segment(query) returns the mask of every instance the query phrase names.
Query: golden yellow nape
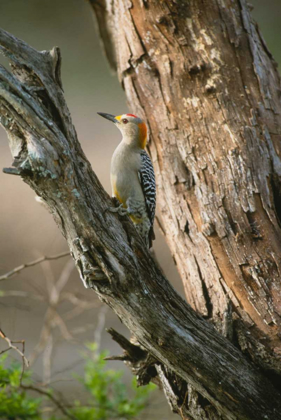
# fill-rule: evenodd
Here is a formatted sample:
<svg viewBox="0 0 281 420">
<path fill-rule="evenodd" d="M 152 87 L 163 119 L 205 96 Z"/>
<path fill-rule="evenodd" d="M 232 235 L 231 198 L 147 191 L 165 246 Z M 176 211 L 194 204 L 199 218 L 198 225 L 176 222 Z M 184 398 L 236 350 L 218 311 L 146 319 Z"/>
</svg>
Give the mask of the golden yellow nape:
<svg viewBox="0 0 281 420">
<path fill-rule="evenodd" d="M 143 121 L 142 123 L 138 124 L 139 130 L 139 135 L 140 147 L 144 149 L 146 145 L 147 139 L 147 128 L 145 123 Z"/>
</svg>

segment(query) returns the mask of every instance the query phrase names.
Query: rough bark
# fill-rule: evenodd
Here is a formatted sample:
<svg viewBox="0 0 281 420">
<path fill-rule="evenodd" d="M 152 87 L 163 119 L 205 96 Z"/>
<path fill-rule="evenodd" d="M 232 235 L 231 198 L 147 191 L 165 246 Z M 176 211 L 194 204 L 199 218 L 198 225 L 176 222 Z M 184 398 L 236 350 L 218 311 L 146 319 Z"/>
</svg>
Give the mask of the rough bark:
<svg viewBox="0 0 281 420">
<path fill-rule="evenodd" d="M 230 299 L 235 317 L 234 334 L 241 348 L 258 364 L 269 372 L 281 374 L 281 339 L 280 319 L 281 313 L 281 233 L 280 229 L 281 213 L 281 175 L 280 146 L 281 124 L 280 79 L 275 63 L 251 17 L 245 0 L 206 0 L 162 1 L 92 0 L 107 56 L 117 69 L 120 81 L 124 87 L 131 111 L 144 117 L 150 128 L 150 151 L 156 172 L 158 198 L 161 225 L 182 278 L 188 302 L 206 318 L 211 319 L 220 331 Z"/>
<path fill-rule="evenodd" d="M 251 364 L 233 344 L 217 332 L 213 326 L 199 315 L 184 301 L 179 297 L 158 268 L 129 219 L 120 220 L 117 215 L 107 211 L 112 202 L 100 184 L 81 148 L 64 99 L 60 76 L 60 54 L 58 48 L 48 51 L 39 52 L 2 30 L 0 34 L 0 46 L 11 62 L 11 73 L 0 67 L 0 112 L 1 124 L 7 132 L 14 161 L 13 168 L 4 171 L 20 176 L 45 202 L 66 239 L 83 282 L 91 286 L 102 300 L 110 306 L 130 330 L 154 364 L 159 379 L 168 394 L 174 398 L 174 407 L 185 419 L 184 409 L 189 410 L 187 392 L 181 401 L 177 390 L 187 388 L 189 383 L 202 396 L 204 404 L 208 404 L 216 416 L 211 418 L 246 419 L 281 419 L 281 401 L 280 394 L 271 382 Z M 103 274 L 99 281 L 96 277 L 96 265 Z M 177 379 L 182 386 L 175 386 Z"/>
</svg>

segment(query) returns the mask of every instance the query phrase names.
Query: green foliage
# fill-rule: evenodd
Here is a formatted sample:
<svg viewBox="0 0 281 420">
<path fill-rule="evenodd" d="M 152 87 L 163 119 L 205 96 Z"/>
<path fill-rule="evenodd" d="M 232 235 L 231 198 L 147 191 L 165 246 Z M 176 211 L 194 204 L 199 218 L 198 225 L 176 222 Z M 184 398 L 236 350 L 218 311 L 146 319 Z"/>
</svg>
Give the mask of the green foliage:
<svg viewBox="0 0 281 420">
<path fill-rule="evenodd" d="M 83 378 L 75 377 L 83 384 L 88 396 L 87 405 L 78 400 L 73 403 L 71 408 L 67 408 L 67 415 L 60 411 L 59 415 L 47 417 L 44 414 L 44 419 L 53 420 L 62 420 L 68 418 L 74 418 L 78 420 L 88 420 L 133 419 L 144 409 L 147 403 L 149 395 L 155 386 L 151 384 L 145 387 L 137 387 L 135 378 L 133 378 L 130 397 L 128 391 L 125 385 L 122 381 L 122 372 L 107 369 L 105 360 L 106 352 L 97 353 L 95 344 L 87 344 L 87 353 L 84 354 L 85 360 L 84 374 Z M 47 395 L 41 398 L 34 398 L 34 390 L 32 396 L 26 388 L 30 386 L 36 389 L 36 385 L 32 378 L 30 372 L 22 374 L 22 366 L 18 363 L 11 362 L 7 367 L 7 359 L 8 353 L 0 357 L 0 418 L 10 420 L 42 420 L 42 404 L 53 403 Z M 53 395 L 51 389 L 44 389 L 50 396 Z"/>
<path fill-rule="evenodd" d="M 92 357 L 88 357 L 85 366 L 85 373 L 82 382 L 91 396 L 88 407 L 82 407 L 80 403 L 76 401 L 76 407 L 72 413 L 80 420 L 86 420 L 90 419 L 105 420 L 111 418 L 133 419 L 140 411 L 144 409 L 149 394 L 155 386 L 151 384 L 145 387 L 138 388 L 134 377 L 132 384 L 134 396 L 129 399 L 126 387 L 121 379 L 122 372 L 106 369 L 106 362 L 104 359 L 108 353 L 104 352 L 97 354 L 95 344 L 89 344 L 88 348 L 91 352 Z"/>
<path fill-rule="evenodd" d="M 18 363 L 12 363 L 7 367 L 5 367 L 8 355 L 7 353 L 0 357 L 0 419 L 21 419 L 25 420 L 29 419 L 38 420 L 42 418 L 39 415 L 39 411 L 41 400 L 27 396 L 25 391 L 20 389 L 21 379 L 27 383 L 29 375 L 25 373 L 22 376 L 22 366 Z"/>
</svg>

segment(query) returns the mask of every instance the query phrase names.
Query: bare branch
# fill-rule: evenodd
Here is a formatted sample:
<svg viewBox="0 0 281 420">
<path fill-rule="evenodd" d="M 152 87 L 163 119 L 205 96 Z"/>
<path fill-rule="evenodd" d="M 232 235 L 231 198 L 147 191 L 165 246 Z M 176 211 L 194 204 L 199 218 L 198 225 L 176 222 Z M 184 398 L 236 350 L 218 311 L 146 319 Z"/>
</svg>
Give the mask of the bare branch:
<svg viewBox="0 0 281 420">
<path fill-rule="evenodd" d="M 96 327 L 94 331 L 94 342 L 96 343 L 97 349 L 96 351 L 98 352 L 100 348 L 101 342 L 101 336 L 106 320 L 106 316 L 108 308 L 109 307 L 103 306 L 100 310 L 98 314 Z"/>
<path fill-rule="evenodd" d="M 44 301 L 45 299 L 43 296 L 36 294 L 23 291 L 11 290 L 7 291 L 1 290 L 0 293 L 0 297 L 8 297 L 12 296 L 13 297 L 28 298 L 41 301 Z"/>
<path fill-rule="evenodd" d="M 254 368 L 237 348 L 215 330 L 213 326 L 196 313 L 176 293 L 159 269 L 128 218 L 121 219 L 118 215 L 107 211 L 112 205 L 111 200 L 103 189 L 81 149 L 63 96 L 59 74 L 60 54 L 58 48 L 48 52 L 38 52 L 4 31 L 0 31 L 0 43 L 4 52 L 13 61 L 12 74 L 0 67 L 0 118 L 9 138 L 15 166 L 20 172 L 23 179 L 45 201 L 67 241 L 84 286 L 93 288 L 101 299 L 113 309 L 148 353 L 149 360 L 157 360 L 157 365 L 163 366 L 162 371 L 168 379 L 171 371 L 185 384 L 189 383 L 214 406 L 218 413 L 229 419 L 259 419 L 281 420 L 281 402 L 280 395 L 267 378 Z M 97 282 L 96 266 L 104 276 Z M 34 86 L 44 88 L 38 91 Z"/>
<path fill-rule="evenodd" d="M 12 340 L 7 337 L 4 332 L 0 329 L 0 337 L 5 340 L 8 344 L 9 347 L 6 349 L 0 352 L 0 354 L 2 354 L 10 350 L 14 350 L 15 351 L 21 356 L 22 360 L 22 368 L 20 382 L 21 384 L 23 376 L 25 370 L 26 369 L 24 368 L 29 366 L 29 362 L 27 358 L 26 358 L 24 354 L 25 352 L 25 340 Z M 21 344 L 22 346 L 22 351 L 16 346 L 14 345 L 16 344 Z"/>
<path fill-rule="evenodd" d="M 29 362 L 25 356 L 24 354 L 25 346 L 25 340 L 10 340 L 4 333 L 0 328 L 0 337 L 6 341 L 8 343 L 9 347 L 5 350 L 0 353 L 1 354 L 7 351 L 12 349 L 18 353 L 22 358 L 23 361 L 26 366 L 29 366 Z M 22 351 L 17 347 L 13 344 L 22 344 L 23 351 L 22 349 Z"/>
<path fill-rule="evenodd" d="M 52 359 L 55 342 L 55 329 L 58 328 L 60 333 L 60 337 L 67 341 L 74 340 L 73 335 L 86 330 L 89 326 L 81 328 L 72 333 L 65 322 L 80 315 L 85 311 L 98 306 L 97 301 L 87 301 L 80 299 L 70 292 L 64 292 L 73 270 L 75 266 L 73 260 L 69 260 L 64 266 L 58 279 L 56 280 L 51 266 L 48 261 L 44 261 L 42 265 L 47 289 L 47 296 L 40 295 L 37 297 L 46 302 L 47 308 L 43 324 L 39 341 L 33 350 L 30 356 L 31 365 L 42 353 L 43 357 L 43 372 L 44 384 L 48 384 L 51 379 Z M 60 302 L 68 300 L 74 307 L 63 315 L 59 314 Z M 93 329 L 93 323 L 90 328 Z"/>
<path fill-rule="evenodd" d="M 11 277 L 19 273 L 23 270 L 30 267 L 37 265 L 45 261 L 47 261 L 56 260 L 70 255 L 69 251 L 55 255 L 51 256 L 43 256 L 31 262 L 30 262 L 23 264 L 0 276 L 0 281 L 6 280 Z"/>
<path fill-rule="evenodd" d="M 29 385 L 25 385 L 21 384 L 21 388 L 25 390 L 28 390 L 33 391 L 41 395 L 47 396 L 49 400 L 52 401 L 55 406 L 68 418 L 72 420 L 77 420 L 77 418 L 68 411 L 65 407 L 60 401 L 60 400 L 55 397 L 54 396 L 50 391 L 39 388 L 35 386 Z"/>
<path fill-rule="evenodd" d="M 43 379 L 44 385 L 49 385 L 51 380 L 52 357 L 54 348 L 53 342 L 53 338 L 52 334 L 50 334 L 47 340 L 46 345 L 43 352 Z"/>
</svg>

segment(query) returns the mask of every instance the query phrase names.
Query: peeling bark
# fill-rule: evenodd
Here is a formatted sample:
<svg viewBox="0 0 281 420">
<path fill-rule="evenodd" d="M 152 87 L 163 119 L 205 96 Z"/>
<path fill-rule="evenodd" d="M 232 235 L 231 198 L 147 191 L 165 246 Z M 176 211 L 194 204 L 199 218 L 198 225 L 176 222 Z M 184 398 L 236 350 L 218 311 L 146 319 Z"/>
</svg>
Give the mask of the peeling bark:
<svg viewBox="0 0 281 420">
<path fill-rule="evenodd" d="M 251 17 L 245 0 L 193 0 L 189 1 L 89 0 L 96 15 L 106 54 L 124 88 L 131 111 L 142 116 L 148 122 L 150 134 L 149 150 L 155 167 L 161 228 L 165 236 L 182 279 L 187 299 L 191 306 L 212 322 L 223 335 L 228 337 L 276 382 L 280 385 L 281 359 L 281 284 L 280 280 L 281 220 L 281 175 L 280 146 L 281 124 L 280 80 L 276 64 L 267 48 L 257 25 Z M 202 412 L 198 417 L 193 414 L 191 418 L 205 418 Z"/>
<path fill-rule="evenodd" d="M 280 148 L 281 125 L 280 78 L 274 61 L 264 42 L 257 26 L 252 20 L 245 0 L 140 1 L 92 0 L 102 38 L 105 42 L 107 57 L 113 52 L 117 59 L 116 70 L 126 93 L 131 111 L 142 116 L 148 123 L 150 131 L 149 149 L 155 167 L 161 224 L 184 285 L 186 297 L 192 307 L 214 323 L 220 331 L 230 299 L 235 316 L 243 322 L 244 340 L 250 344 L 249 334 L 253 334 L 265 349 L 268 371 L 274 364 L 280 373 L 281 339 L 281 284 L 280 280 L 281 258 L 281 196 L 280 177 L 281 173 Z M 104 21 L 107 25 L 106 39 L 104 35 Z"/>
<path fill-rule="evenodd" d="M 12 63 L 11 72 L 0 66 L 0 122 L 7 132 L 14 161 L 12 169 L 6 171 L 20 176 L 45 202 L 66 239 L 84 284 L 95 290 L 99 297 L 111 307 L 132 333 L 139 344 L 145 356 L 151 370 L 155 372 L 173 407 L 183 418 L 268 419 L 281 420 L 281 398 L 276 386 L 261 372 L 227 339 L 218 333 L 211 323 L 207 322 L 179 297 L 159 269 L 128 218 L 123 219 L 107 210 L 113 203 L 100 184 L 81 148 L 64 99 L 60 76 L 60 54 L 58 48 L 48 51 L 38 52 L 6 32 L 0 30 L 0 47 Z M 226 321 L 224 331 L 230 331 Z"/>
</svg>

